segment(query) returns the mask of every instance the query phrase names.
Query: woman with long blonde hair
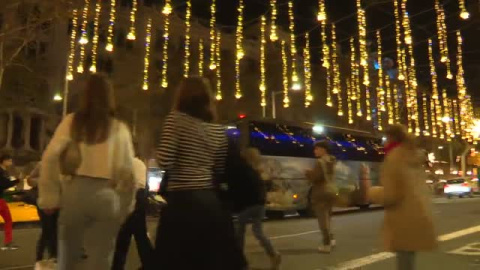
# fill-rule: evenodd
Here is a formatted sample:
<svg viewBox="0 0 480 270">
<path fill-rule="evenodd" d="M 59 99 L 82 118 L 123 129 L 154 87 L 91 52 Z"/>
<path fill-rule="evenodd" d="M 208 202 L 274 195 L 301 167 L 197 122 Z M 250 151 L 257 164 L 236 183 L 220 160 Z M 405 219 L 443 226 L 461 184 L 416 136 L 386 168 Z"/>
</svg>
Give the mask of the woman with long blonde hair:
<svg viewBox="0 0 480 270">
<path fill-rule="evenodd" d="M 56 209 L 60 209 L 59 226 L 58 269 L 63 270 L 88 269 L 110 269 L 116 236 L 121 224 L 132 209 L 133 197 L 135 190 L 132 165 L 134 156 L 131 135 L 127 126 L 115 117 L 115 107 L 113 89 L 106 77 L 98 74 L 93 74 L 89 78 L 80 96 L 79 108 L 75 113 L 67 115 L 59 125 L 52 139 L 43 155 L 39 183 L 39 207 L 47 213 L 51 213 Z M 74 145 L 78 149 L 80 160 L 68 180 L 61 181 L 61 163 L 66 161 L 61 159 L 64 152 Z M 84 267 L 80 268 L 82 253 L 82 248 L 85 244 L 88 257 Z"/>
</svg>

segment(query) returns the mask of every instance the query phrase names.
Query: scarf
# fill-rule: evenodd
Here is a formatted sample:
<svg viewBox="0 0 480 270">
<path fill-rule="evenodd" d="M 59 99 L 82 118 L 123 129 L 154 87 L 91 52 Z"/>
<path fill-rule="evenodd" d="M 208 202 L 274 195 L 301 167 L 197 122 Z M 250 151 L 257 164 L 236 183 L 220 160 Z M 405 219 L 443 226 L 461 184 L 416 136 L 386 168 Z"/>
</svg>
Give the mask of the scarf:
<svg viewBox="0 0 480 270">
<path fill-rule="evenodd" d="M 389 143 L 385 146 L 384 150 L 386 155 L 387 155 L 393 150 L 399 146 L 400 146 L 401 143 L 397 142 L 391 142 L 393 143 Z"/>
</svg>

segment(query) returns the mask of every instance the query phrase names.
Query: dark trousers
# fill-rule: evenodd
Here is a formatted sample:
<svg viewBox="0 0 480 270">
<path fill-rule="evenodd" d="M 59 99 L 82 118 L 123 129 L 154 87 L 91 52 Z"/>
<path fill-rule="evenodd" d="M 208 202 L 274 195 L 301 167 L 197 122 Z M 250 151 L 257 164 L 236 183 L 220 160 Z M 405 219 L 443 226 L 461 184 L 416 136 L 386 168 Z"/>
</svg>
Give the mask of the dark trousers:
<svg viewBox="0 0 480 270">
<path fill-rule="evenodd" d="M 57 225 L 59 214 L 59 212 L 55 212 L 54 214 L 50 215 L 45 214 L 44 211 L 37 207 L 38 214 L 40 219 L 41 227 L 41 233 L 37 243 L 36 260 L 39 261 L 43 260 L 43 256 L 46 249 L 47 250 L 50 258 L 57 258 Z"/>
<path fill-rule="evenodd" d="M 275 257 L 276 253 L 270 240 L 265 235 L 263 228 L 263 219 L 265 215 L 265 207 L 262 205 L 256 205 L 248 208 L 239 213 L 238 218 L 238 227 L 237 234 L 238 240 L 243 251 L 244 249 L 246 227 L 249 222 L 253 223 L 252 224 L 252 230 L 255 237 L 258 240 L 265 251 L 270 257 Z"/>
<path fill-rule="evenodd" d="M 147 235 L 146 216 L 146 206 L 148 201 L 147 194 L 145 189 L 141 189 L 137 191 L 136 198 L 136 204 L 134 212 L 130 215 L 122 226 L 117 237 L 114 257 L 112 267 L 113 270 L 122 270 L 125 268 L 126 260 L 132 236 L 134 236 L 136 243 L 138 252 L 143 268 L 148 268 L 153 251 L 152 245 Z"/>
</svg>

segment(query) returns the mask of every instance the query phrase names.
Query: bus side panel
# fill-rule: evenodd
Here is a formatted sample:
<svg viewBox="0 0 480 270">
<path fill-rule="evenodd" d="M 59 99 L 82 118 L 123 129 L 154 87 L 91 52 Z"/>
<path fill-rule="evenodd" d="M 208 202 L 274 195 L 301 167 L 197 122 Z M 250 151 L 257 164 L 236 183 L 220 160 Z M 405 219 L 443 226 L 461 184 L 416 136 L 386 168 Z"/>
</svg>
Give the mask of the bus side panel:
<svg viewBox="0 0 480 270">
<path fill-rule="evenodd" d="M 310 189 L 310 185 L 305 176 L 305 172 L 314 166 L 315 160 L 310 158 L 304 158 L 277 156 L 263 156 L 263 161 L 261 166 L 263 179 L 273 181 L 273 190 L 269 191 L 267 197 L 267 210 L 279 210 L 283 211 L 305 209 L 308 204 L 308 194 Z"/>
</svg>

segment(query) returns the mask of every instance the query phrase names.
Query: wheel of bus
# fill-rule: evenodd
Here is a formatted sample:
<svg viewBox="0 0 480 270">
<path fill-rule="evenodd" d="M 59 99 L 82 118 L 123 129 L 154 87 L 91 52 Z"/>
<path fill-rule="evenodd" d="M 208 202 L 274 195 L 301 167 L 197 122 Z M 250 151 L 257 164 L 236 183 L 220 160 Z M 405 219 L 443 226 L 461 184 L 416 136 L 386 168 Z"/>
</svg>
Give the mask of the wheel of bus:
<svg viewBox="0 0 480 270">
<path fill-rule="evenodd" d="M 359 205 L 359 207 L 361 210 L 365 210 L 369 209 L 370 205 L 371 204 L 366 204 L 362 205 Z"/>
<path fill-rule="evenodd" d="M 311 203 L 311 191 L 310 189 L 308 196 L 308 198 L 307 207 L 304 209 L 297 210 L 298 214 L 302 217 L 314 217 L 314 212 Z"/>
<path fill-rule="evenodd" d="M 266 217 L 269 219 L 282 219 L 284 216 L 284 212 L 282 211 L 276 211 L 268 210 L 270 211 L 266 211 Z"/>
</svg>

